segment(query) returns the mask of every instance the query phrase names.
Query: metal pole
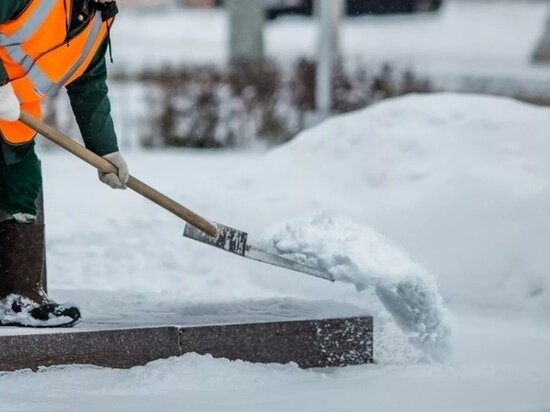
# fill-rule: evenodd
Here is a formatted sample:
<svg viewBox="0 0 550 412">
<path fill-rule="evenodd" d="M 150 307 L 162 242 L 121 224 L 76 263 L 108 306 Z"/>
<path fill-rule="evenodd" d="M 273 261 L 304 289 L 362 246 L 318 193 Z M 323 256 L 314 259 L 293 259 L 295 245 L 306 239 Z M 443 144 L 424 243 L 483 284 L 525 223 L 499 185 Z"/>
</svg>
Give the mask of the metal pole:
<svg viewBox="0 0 550 412">
<path fill-rule="evenodd" d="M 316 102 L 317 114 L 320 119 L 328 117 L 331 114 L 333 97 L 332 88 L 335 66 L 339 56 L 339 26 L 343 10 L 343 0 L 316 0 L 315 6 L 319 21 L 318 54 L 317 62 L 316 91 Z"/>
</svg>

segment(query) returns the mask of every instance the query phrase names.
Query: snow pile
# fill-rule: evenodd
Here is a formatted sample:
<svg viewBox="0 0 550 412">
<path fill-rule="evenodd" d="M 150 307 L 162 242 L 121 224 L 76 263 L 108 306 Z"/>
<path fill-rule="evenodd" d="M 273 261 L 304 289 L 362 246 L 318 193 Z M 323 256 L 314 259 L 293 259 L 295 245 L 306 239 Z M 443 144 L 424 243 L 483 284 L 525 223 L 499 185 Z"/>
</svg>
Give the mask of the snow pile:
<svg viewBox="0 0 550 412">
<path fill-rule="evenodd" d="M 352 284 L 360 291 L 369 288 L 373 288 L 384 307 L 407 335 L 412 343 L 438 357 L 447 351 L 450 328 L 445 318 L 446 312 L 444 308 L 433 277 L 415 263 L 398 247 L 370 228 L 362 226 L 342 217 L 333 217 L 329 214 L 322 214 L 310 220 L 291 223 L 273 237 L 271 245 L 277 253 L 310 266 L 315 267 L 332 274 L 336 280 Z"/>
<path fill-rule="evenodd" d="M 267 179 L 271 182 L 268 200 L 279 195 L 281 208 L 290 216 L 313 210 L 333 210 L 358 222 L 367 224 L 402 246 L 415 260 L 437 276 L 437 283 L 443 296 L 452 302 L 470 306 L 516 309 L 530 308 L 544 313 L 550 305 L 550 255 L 546 252 L 550 239 L 550 145 L 546 131 L 550 129 L 550 110 L 501 98 L 447 94 L 425 96 L 413 95 L 386 101 L 364 110 L 335 118 L 303 133 L 295 140 L 264 159 L 258 180 Z"/>
</svg>

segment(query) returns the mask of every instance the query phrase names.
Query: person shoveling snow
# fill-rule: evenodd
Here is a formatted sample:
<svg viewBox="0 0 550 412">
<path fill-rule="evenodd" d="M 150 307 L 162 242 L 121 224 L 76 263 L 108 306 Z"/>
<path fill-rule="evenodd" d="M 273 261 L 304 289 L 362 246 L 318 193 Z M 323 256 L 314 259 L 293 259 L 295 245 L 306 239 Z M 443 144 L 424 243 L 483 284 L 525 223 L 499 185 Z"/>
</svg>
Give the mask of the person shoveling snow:
<svg viewBox="0 0 550 412">
<path fill-rule="evenodd" d="M 310 219 L 289 223 L 286 227 L 274 235 L 269 242 L 269 246 L 276 253 L 332 274 L 335 280 L 352 284 L 359 292 L 372 287 L 379 300 L 408 338 L 410 342 L 433 358 L 440 358 L 448 352 L 450 331 L 447 313 L 437 289 L 434 279 L 429 273 L 411 260 L 405 253 L 374 230 L 357 224 L 346 218 L 334 216 L 325 213 Z"/>
<path fill-rule="evenodd" d="M 43 215 L 37 206 L 42 184 L 41 165 L 35 153 L 33 141 L 37 132 L 20 121 L 23 111 L 42 118 L 41 101 L 66 87 L 73 111 L 87 148 L 117 166 L 117 173 L 99 174 L 99 180 L 115 189 L 125 189 L 129 177 L 128 166 L 119 151 L 107 94 L 105 56 L 109 43 L 110 28 L 119 9 L 113 0 L 97 0 L 93 2 L 77 0 L 71 2 L 19 0 L 1 3 L 0 12 L 0 29 L 2 36 L 0 49 L 0 325 L 44 327 L 72 326 L 82 318 L 78 307 L 70 304 L 58 304 L 48 296 L 45 290 L 46 266 Z M 39 57 L 42 64 L 33 64 Z"/>
</svg>

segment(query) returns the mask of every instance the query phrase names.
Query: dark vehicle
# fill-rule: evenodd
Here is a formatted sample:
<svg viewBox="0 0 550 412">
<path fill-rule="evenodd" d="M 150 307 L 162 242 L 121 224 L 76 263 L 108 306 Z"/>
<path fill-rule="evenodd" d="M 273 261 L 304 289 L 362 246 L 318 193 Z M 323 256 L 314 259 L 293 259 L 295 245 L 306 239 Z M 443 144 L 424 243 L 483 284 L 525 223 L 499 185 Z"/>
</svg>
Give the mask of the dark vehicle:
<svg viewBox="0 0 550 412">
<path fill-rule="evenodd" d="M 350 16 L 356 16 L 366 14 L 402 14 L 420 12 L 428 12 L 437 11 L 442 4 L 442 0 L 346 0 L 345 5 L 346 14 Z M 313 15 L 313 0 L 265 0 L 267 17 L 269 19 L 274 19 L 282 15 Z"/>
</svg>

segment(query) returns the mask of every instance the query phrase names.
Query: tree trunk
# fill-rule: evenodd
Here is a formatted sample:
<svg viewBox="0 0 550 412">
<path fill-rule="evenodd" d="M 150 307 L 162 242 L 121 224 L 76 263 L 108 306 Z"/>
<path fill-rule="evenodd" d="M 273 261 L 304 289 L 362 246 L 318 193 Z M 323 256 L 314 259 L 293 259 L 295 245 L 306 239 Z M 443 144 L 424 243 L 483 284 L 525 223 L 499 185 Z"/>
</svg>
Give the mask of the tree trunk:
<svg viewBox="0 0 550 412">
<path fill-rule="evenodd" d="M 229 46 L 231 62 L 247 61 L 262 61 L 264 53 L 263 27 L 264 25 L 264 4 L 263 0 L 231 0 L 226 2 L 226 6 L 229 14 L 229 28 L 230 32 L 229 39 Z"/>
</svg>

